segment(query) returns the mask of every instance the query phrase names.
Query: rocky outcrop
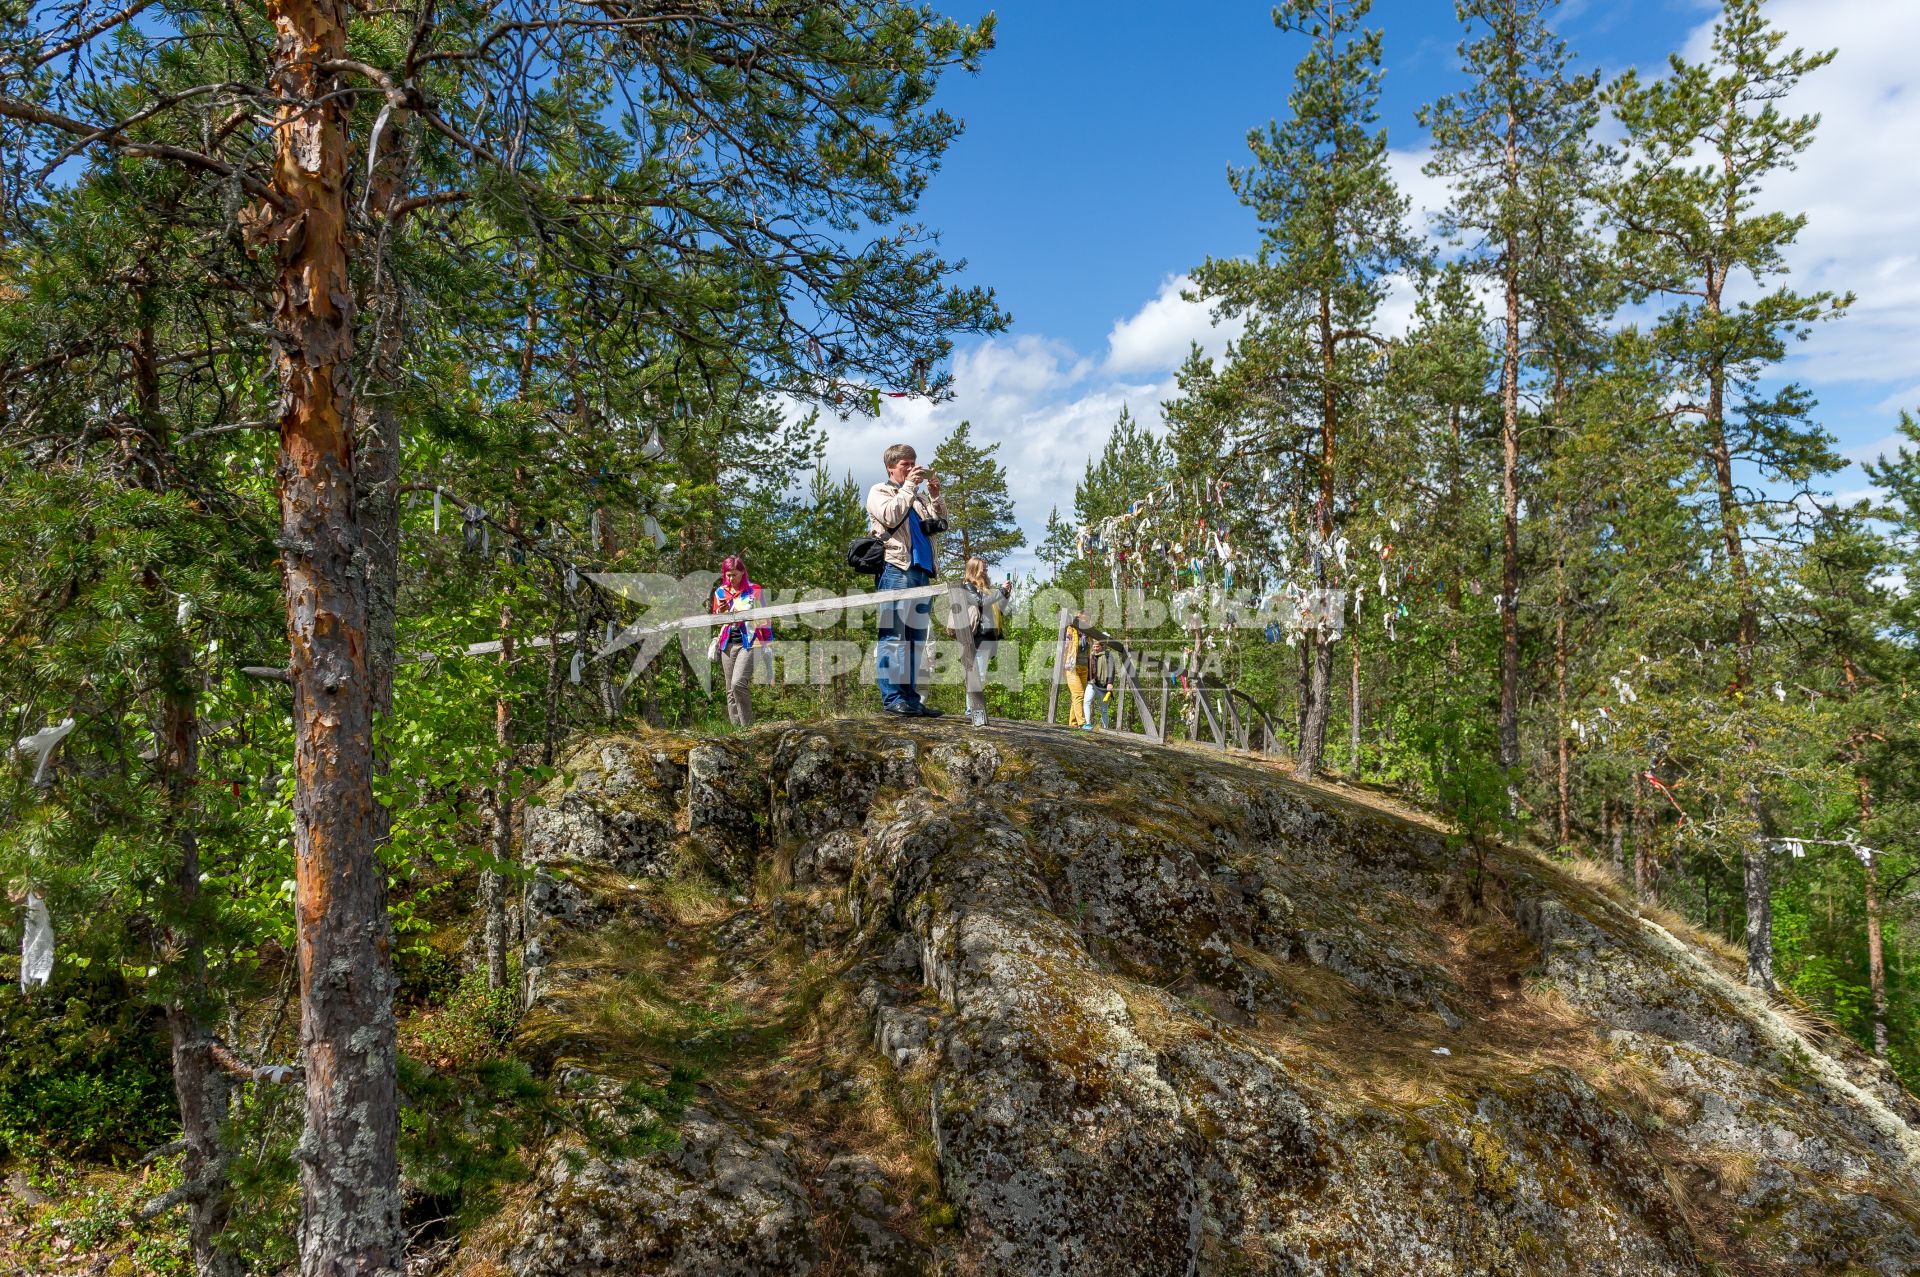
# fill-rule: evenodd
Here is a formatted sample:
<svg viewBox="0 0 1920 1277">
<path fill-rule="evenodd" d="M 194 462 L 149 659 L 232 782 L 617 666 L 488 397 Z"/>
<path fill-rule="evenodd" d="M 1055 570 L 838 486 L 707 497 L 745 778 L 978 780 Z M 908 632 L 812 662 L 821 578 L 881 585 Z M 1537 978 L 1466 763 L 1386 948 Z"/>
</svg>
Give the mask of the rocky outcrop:
<svg viewBox="0 0 1920 1277">
<path fill-rule="evenodd" d="M 1743 987 L 1724 956 L 1685 944 L 1604 891 L 1518 851 L 1495 855 L 1478 906 L 1441 831 L 1360 796 L 1298 785 L 1254 760 L 1013 726 L 979 731 L 945 722 L 768 725 L 718 744 L 649 736 L 594 742 L 567 764 L 574 780 L 527 819 L 530 1046 L 548 1066 L 610 1079 L 658 1079 L 669 1066 L 698 1067 L 705 1081 L 671 1148 L 633 1154 L 560 1137 L 469 1269 L 545 1274 L 1505 1274 L 1914 1273 L 1920 1267 L 1920 1110 L 1876 1064 L 1834 1037 L 1812 1039 Z"/>
</svg>

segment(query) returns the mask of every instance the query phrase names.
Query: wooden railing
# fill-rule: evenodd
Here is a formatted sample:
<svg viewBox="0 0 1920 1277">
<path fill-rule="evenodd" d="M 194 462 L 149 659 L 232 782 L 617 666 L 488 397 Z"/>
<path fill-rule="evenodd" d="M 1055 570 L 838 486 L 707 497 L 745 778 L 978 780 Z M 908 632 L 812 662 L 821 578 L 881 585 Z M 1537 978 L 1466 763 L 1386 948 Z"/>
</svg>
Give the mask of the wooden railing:
<svg viewBox="0 0 1920 1277">
<path fill-rule="evenodd" d="M 1190 696 L 1191 720 L 1183 727 L 1188 738 L 1222 748 L 1268 754 L 1285 753 L 1280 737 L 1264 710 L 1243 692 L 1205 676 L 1146 659 L 1121 640 L 1093 626 L 1071 610 L 1062 607 L 1058 615 L 1056 656 L 1063 651 L 1069 630 L 1077 630 L 1083 641 L 1097 638 L 1112 656 L 1117 701 L 1110 731 L 1160 744 L 1168 739 L 1170 702 L 1177 687 L 1183 698 Z M 1065 672 L 1064 660 L 1055 659 L 1048 701 L 1047 723 L 1056 724 L 1061 683 Z M 1137 727 L 1129 725 L 1129 714 L 1139 721 Z"/>
</svg>

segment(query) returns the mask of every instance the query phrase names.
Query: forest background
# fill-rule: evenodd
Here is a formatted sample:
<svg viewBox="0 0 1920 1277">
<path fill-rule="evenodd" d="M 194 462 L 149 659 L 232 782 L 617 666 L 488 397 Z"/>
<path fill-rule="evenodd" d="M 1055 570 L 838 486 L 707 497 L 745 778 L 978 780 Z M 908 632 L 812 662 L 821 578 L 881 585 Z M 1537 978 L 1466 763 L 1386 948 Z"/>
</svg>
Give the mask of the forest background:
<svg viewBox="0 0 1920 1277">
<path fill-rule="evenodd" d="M 851 587 L 841 559 L 885 443 L 912 439 L 968 498 L 966 545 L 1024 578 L 1018 597 L 1138 586 L 1194 599 L 1337 587 L 1350 600 L 1338 626 L 1290 633 L 1165 623 L 1157 634 L 1266 706 L 1302 770 L 1404 788 L 1455 818 L 1463 854 L 1499 835 L 1608 863 L 1641 894 L 1746 947 L 1750 980 L 1800 999 L 1915 1080 L 1916 624 L 1920 434 L 1909 419 L 1913 262 L 1894 253 L 1914 208 L 1879 155 L 1912 103 L 1876 76 L 1904 58 L 1882 26 L 1788 0 L 1658 12 L 1682 59 L 1666 66 L 1580 4 L 1472 0 L 1456 25 L 1342 0 L 1295 0 L 1200 95 L 1212 111 L 1247 104 L 1218 149 L 1117 130 L 1127 156 L 1173 153 L 1211 168 L 1188 184 L 1142 179 L 1104 197 L 1181 242 L 1149 255 L 1097 217 L 1083 285 L 1035 289 L 1018 337 L 1002 307 L 1064 251 L 1020 218 L 1086 149 L 1063 137 L 1045 181 L 966 171 L 995 148 L 958 130 L 947 96 L 987 92 L 1010 35 L 876 2 L 830 8 L 703 2 L 689 16 L 430 6 L 364 12 L 324 5 L 27 8 L 10 15 L 4 91 L 7 310 L 0 326 L 0 689 L 16 737 L 74 719 L 44 774 L 24 754 L 1 783 L 0 877 L 47 902 L 61 945 L 52 986 L 6 1007 L 0 1142 L 35 1173 L 152 1156 L 149 1182 L 87 1215 L 102 1236 L 133 1229 L 151 1262 L 226 1272 L 397 1251 L 472 1223 L 518 1172 L 527 1133 L 573 1110 L 503 1050 L 516 1012 L 513 826 L 576 731 L 635 721 L 724 732 L 712 695 L 671 655 L 624 692 L 594 641 L 630 618 L 592 571 L 704 572 L 737 548 L 770 586 Z M 763 718 L 864 711 L 872 692 L 850 675 L 760 693 Z M 1122 281 L 1145 260 L 1157 293 L 1083 358 Z M 1222 231 L 1153 213 L 1168 186 L 1214 192 Z M 1402 34 L 1439 73 L 1415 96 L 1390 73 Z M 344 1001 L 303 975 L 337 960 L 368 976 Z M 1045 685 L 990 696 L 996 715 L 1039 717 Z M 1130 92 L 1101 41 L 1136 41 L 1111 23 L 1081 62 Z M 447 918 L 481 918 L 471 954 L 434 947 Z M 318 1059 L 346 1061 L 360 1106 L 316 1084 Z M 1018 640 L 1049 649 L 1055 617 L 1044 607 L 1017 615 Z M 1584 28 L 1611 57 L 1559 43 Z M 1428 144 L 1394 150 L 1410 116 Z"/>
</svg>

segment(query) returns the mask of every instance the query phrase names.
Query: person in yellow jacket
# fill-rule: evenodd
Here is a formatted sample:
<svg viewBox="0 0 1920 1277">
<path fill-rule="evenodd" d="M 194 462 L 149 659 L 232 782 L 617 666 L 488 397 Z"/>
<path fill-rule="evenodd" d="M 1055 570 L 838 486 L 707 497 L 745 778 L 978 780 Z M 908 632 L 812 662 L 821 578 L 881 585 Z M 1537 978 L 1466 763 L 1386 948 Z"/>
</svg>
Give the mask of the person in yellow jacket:
<svg viewBox="0 0 1920 1277">
<path fill-rule="evenodd" d="M 1071 693 L 1069 727 L 1080 728 L 1086 722 L 1084 702 L 1089 666 L 1089 642 L 1077 627 L 1085 622 L 1085 616 L 1077 614 L 1063 635 L 1062 668 Z"/>
</svg>

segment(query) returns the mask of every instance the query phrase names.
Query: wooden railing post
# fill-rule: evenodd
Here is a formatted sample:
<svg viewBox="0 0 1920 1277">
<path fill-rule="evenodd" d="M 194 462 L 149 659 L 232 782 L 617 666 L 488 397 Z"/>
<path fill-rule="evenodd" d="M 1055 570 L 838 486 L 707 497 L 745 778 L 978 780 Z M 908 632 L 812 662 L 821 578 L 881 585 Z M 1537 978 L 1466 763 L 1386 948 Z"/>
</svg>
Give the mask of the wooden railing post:
<svg viewBox="0 0 1920 1277">
<path fill-rule="evenodd" d="M 1062 649 L 1067 629 L 1073 623 L 1073 614 L 1068 608 L 1059 609 L 1052 656 L 1052 672 L 1046 721 L 1051 725 L 1056 723 L 1056 715 L 1064 655 Z"/>
</svg>

